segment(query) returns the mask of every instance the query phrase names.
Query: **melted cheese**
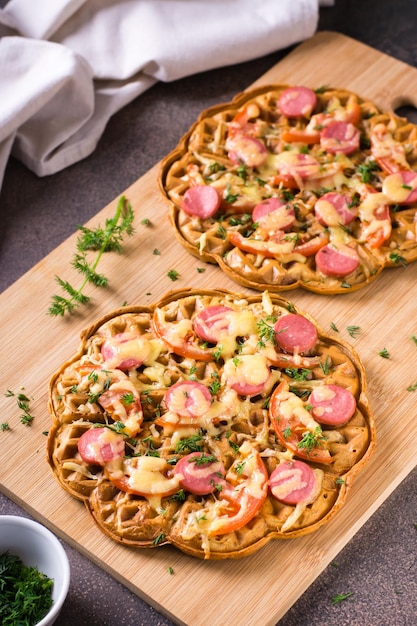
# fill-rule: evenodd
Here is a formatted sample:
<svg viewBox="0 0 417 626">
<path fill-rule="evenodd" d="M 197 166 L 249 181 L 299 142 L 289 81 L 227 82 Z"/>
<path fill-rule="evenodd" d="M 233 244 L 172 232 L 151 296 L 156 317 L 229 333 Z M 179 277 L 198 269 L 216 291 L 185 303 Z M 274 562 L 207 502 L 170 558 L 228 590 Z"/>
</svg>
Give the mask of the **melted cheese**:
<svg viewBox="0 0 417 626">
<path fill-rule="evenodd" d="M 316 203 L 316 207 L 320 215 L 325 222 L 329 226 L 338 226 L 340 223 L 341 217 L 332 203 L 326 200 L 321 198 Z"/>
<path fill-rule="evenodd" d="M 151 351 L 151 347 L 148 340 L 142 336 L 132 338 L 122 342 L 117 336 L 106 339 L 106 343 L 112 356 L 105 361 L 103 365 L 103 369 L 112 369 L 118 367 L 118 365 L 124 361 L 135 359 L 142 362 L 146 360 L 149 356 Z"/>
<path fill-rule="evenodd" d="M 401 173 L 398 172 L 390 175 L 385 178 L 383 182 L 382 190 L 386 197 L 393 202 L 401 204 L 402 202 L 406 201 L 408 197 L 413 190 L 417 189 L 417 176 L 405 185 Z"/>
<path fill-rule="evenodd" d="M 242 384 L 257 385 L 263 384 L 268 380 L 270 372 L 266 359 L 262 354 L 255 354 L 251 355 L 242 355 L 235 359 L 230 359 L 225 362 L 224 368 L 222 376 L 222 382 L 232 384 L 237 382 Z"/>
<path fill-rule="evenodd" d="M 146 493 L 150 495 L 159 495 L 169 492 L 173 489 L 180 489 L 180 481 L 179 476 L 175 475 L 171 478 L 168 478 L 162 473 L 169 467 L 164 459 L 158 457 L 146 456 L 141 457 L 135 457 L 133 465 L 128 459 L 125 464 L 125 470 L 128 477 L 128 481 L 129 487 L 141 493 Z"/>
<path fill-rule="evenodd" d="M 405 153 L 404 147 L 401 142 L 395 140 L 384 124 L 380 123 L 375 126 L 372 131 L 372 137 L 371 141 L 372 145 L 372 154 L 375 159 L 383 159 L 385 158 L 392 159 L 403 169 L 410 169 Z"/>
<path fill-rule="evenodd" d="M 388 200 L 387 196 L 381 192 L 374 193 L 368 193 L 358 208 L 358 212 L 362 221 L 369 222 L 373 221 L 375 219 L 375 213 L 379 207 L 387 204 Z"/>
<path fill-rule="evenodd" d="M 179 321 L 174 324 L 166 324 L 165 329 L 165 334 L 167 342 L 172 345 L 177 347 L 181 347 L 185 338 L 193 331 L 191 319 L 184 319 Z"/>
<path fill-rule="evenodd" d="M 302 399 L 292 392 L 285 392 L 281 393 L 282 399 L 280 402 L 280 411 L 284 419 L 288 421 L 293 417 L 297 418 L 309 431 L 314 432 L 319 428 L 320 430 L 320 425 L 316 422 L 309 411 L 305 407 Z"/>
</svg>

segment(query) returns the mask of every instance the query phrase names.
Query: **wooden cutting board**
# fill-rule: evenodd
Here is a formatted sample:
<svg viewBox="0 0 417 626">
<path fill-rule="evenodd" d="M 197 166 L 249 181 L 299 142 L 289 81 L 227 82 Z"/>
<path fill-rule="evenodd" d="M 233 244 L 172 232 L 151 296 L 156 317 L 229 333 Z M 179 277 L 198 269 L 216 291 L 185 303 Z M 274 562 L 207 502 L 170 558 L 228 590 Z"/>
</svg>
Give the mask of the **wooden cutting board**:
<svg viewBox="0 0 417 626">
<path fill-rule="evenodd" d="M 315 533 L 299 539 L 271 542 L 255 555 L 237 561 L 203 562 L 168 548 L 138 552 L 115 544 L 96 528 L 81 503 L 71 498 L 55 481 L 46 462 L 45 434 L 50 424 L 46 406 L 49 376 L 79 347 L 79 333 L 95 319 L 124 303 L 139 304 L 152 303 L 174 287 L 221 287 L 244 292 L 214 266 L 207 266 L 204 274 L 197 271 L 204 264 L 186 254 L 175 239 L 167 221 L 167 206 L 157 190 L 158 165 L 124 192 L 134 208 L 136 235 L 127 240 L 123 255 L 105 254 L 99 269 L 110 278 L 110 288 L 90 291 L 94 302 L 69 319 L 52 319 L 46 314 L 55 285 L 56 274 L 78 285 L 80 277 L 70 272 L 70 261 L 75 250 L 76 234 L 62 244 L 0 296 L 0 325 L 2 329 L 0 422 L 8 421 L 12 430 L 0 432 L 1 490 L 63 539 L 104 568 L 134 592 L 176 622 L 194 626 L 231 624 L 238 626 L 275 624 L 416 464 L 417 418 L 416 393 L 406 389 L 417 382 L 417 346 L 412 339 L 417 332 L 414 298 L 417 265 L 387 270 L 369 287 L 354 293 L 336 296 L 320 296 L 299 290 L 287 292 L 287 298 L 313 315 L 324 330 L 350 342 L 359 353 L 367 371 L 368 395 L 377 423 L 377 448 L 370 462 L 354 483 L 347 503 L 329 524 Z M 388 109 L 407 102 L 417 104 L 416 95 L 410 91 L 417 83 L 417 70 L 338 33 L 322 32 L 298 47 L 259 80 L 256 85 L 274 82 L 318 87 L 324 84 L 348 88 Z M 16 399 L 3 395 L 7 389 L 30 396 L 30 412 L 36 417 L 30 427 L 20 424 Z M 87 225 L 95 227 L 114 213 L 118 197 Z M 167 275 L 170 268 L 179 272 L 178 282 L 172 283 Z M 360 332 L 352 339 L 346 327 L 357 326 Z M 217 597 L 220 591 L 225 602 L 208 602 L 206 598 Z M 390 354 L 389 360 L 378 355 L 385 348 Z M 151 219 L 151 227 L 142 225 L 143 218 Z M 332 322 L 340 332 L 331 329 Z"/>
</svg>

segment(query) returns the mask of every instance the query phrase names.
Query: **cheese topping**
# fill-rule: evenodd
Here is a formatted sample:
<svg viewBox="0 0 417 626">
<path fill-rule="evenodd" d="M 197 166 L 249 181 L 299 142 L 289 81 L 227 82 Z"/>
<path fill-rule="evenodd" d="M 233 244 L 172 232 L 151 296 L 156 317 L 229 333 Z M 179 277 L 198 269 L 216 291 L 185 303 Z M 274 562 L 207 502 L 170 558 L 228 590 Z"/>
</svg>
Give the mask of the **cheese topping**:
<svg viewBox="0 0 417 626">
<path fill-rule="evenodd" d="M 166 461 L 162 458 L 150 456 L 135 457 L 134 463 L 130 460 L 126 460 L 125 465 L 125 470 L 128 477 L 128 481 L 129 487 L 141 493 L 145 493 L 151 495 L 157 495 L 169 492 L 173 489 L 176 490 L 180 488 L 180 477 L 175 475 L 171 478 L 168 478 L 162 473 L 170 468 Z"/>
<path fill-rule="evenodd" d="M 294 393 L 283 391 L 278 397 L 280 400 L 280 411 L 285 419 L 289 421 L 292 417 L 297 418 L 309 431 L 314 432 L 318 429 L 322 430 L 320 426 L 314 419 L 309 411 L 305 407 L 302 399 Z"/>
<path fill-rule="evenodd" d="M 112 356 L 106 360 L 103 365 L 103 369 L 112 369 L 117 367 L 121 362 L 133 359 L 143 362 L 148 358 L 151 352 L 151 347 L 148 340 L 141 336 L 126 340 L 121 341 L 117 336 L 106 339 L 106 343 Z"/>
<path fill-rule="evenodd" d="M 253 355 L 246 355 L 240 356 L 235 359 L 230 359 L 225 363 L 222 377 L 225 383 L 237 382 L 242 384 L 257 385 L 265 383 L 269 377 L 270 371 L 267 365 L 266 358 L 260 354 L 255 354 Z"/>
<path fill-rule="evenodd" d="M 322 218 L 328 226 L 337 226 L 340 224 L 341 218 L 339 214 L 333 204 L 327 200 L 323 199 L 319 199 L 316 203 L 316 207 L 320 214 Z"/>
<path fill-rule="evenodd" d="M 405 186 L 401 173 L 397 172 L 386 177 L 383 182 L 382 189 L 384 195 L 392 201 L 400 204 L 406 200 L 413 190 L 417 189 L 417 175 L 406 184 Z"/>
</svg>

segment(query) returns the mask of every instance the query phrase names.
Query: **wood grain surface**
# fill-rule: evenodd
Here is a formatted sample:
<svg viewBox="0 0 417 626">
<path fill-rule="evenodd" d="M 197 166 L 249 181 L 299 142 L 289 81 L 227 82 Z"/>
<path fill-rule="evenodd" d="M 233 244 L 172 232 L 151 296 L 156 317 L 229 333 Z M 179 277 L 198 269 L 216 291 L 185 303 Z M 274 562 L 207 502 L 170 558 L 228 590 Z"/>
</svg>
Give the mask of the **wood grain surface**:
<svg viewBox="0 0 417 626">
<path fill-rule="evenodd" d="M 322 296 L 298 290 L 283 295 L 314 316 L 321 327 L 331 335 L 336 325 L 339 337 L 350 342 L 363 360 L 368 380 L 367 393 L 377 424 L 377 445 L 372 459 L 354 482 L 345 506 L 329 524 L 315 533 L 299 539 L 271 542 L 255 555 L 240 560 L 207 562 L 196 560 L 168 547 L 145 551 L 129 549 L 113 543 L 96 528 L 82 504 L 63 491 L 55 481 L 46 461 L 46 435 L 51 422 L 47 410 L 48 381 L 56 369 L 78 349 L 80 332 L 99 317 L 124 303 L 144 305 L 155 301 L 172 288 L 222 287 L 245 293 L 214 266 L 207 266 L 181 249 L 170 228 L 167 217 L 167 205 L 157 189 L 158 164 L 124 192 L 135 210 L 135 235 L 126 241 L 123 254 L 105 254 L 99 269 L 110 278 L 109 288 L 89 290 L 93 302 L 68 319 L 52 318 L 47 315 L 51 295 L 56 292 L 55 274 L 77 285 L 80 279 L 69 267 L 75 249 L 76 233 L 61 245 L 0 296 L 0 323 L 2 330 L 0 369 L 1 375 L 0 422 L 9 422 L 11 430 L 0 432 L 0 489 L 10 498 L 176 623 L 197 626 L 242 626 L 275 624 L 416 464 L 417 418 L 416 393 L 406 389 L 417 382 L 417 347 L 411 336 L 417 335 L 417 318 L 413 301 L 417 265 L 386 270 L 370 286 L 355 293 L 335 296 Z M 340 34 L 323 31 L 295 49 L 257 82 L 256 86 L 270 82 L 319 86 L 323 84 L 350 89 L 388 109 L 417 101 L 417 70 Z M 31 426 L 22 425 L 15 398 L 6 396 L 6 390 L 25 393 L 30 399 L 30 411 L 35 417 Z M 115 213 L 117 198 L 87 224 L 93 228 Z M 174 284 L 167 275 L 174 268 L 180 275 Z M 349 335 L 348 326 L 360 327 L 354 338 Z M 391 354 L 389 360 L 378 355 L 384 348 Z M 144 217 L 152 221 L 151 227 L 141 224 Z"/>
</svg>

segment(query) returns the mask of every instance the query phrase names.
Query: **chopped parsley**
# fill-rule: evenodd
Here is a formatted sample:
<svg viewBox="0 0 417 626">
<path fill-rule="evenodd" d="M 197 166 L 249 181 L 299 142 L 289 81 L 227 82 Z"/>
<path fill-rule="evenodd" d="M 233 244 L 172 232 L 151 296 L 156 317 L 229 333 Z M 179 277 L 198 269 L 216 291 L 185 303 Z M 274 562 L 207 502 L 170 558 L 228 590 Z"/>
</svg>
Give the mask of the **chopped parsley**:
<svg viewBox="0 0 417 626">
<path fill-rule="evenodd" d="M 179 272 L 173 269 L 171 269 L 167 272 L 167 276 L 171 279 L 170 280 L 174 281 L 178 280 L 179 276 Z"/>
<path fill-rule="evenodd" d="M 0 555 L 0 588 L 1 592 L 0 615 L 0 621 L 3 626 L 13 626 L 17 624 L 24 626 L 33 626 L 43 619 L 52 605 L 52 594 L 53 580 L 48 577 L 35 566 L 27 567 L 18 556 L 11 554 L 7 551 Z"/>
</svg>

